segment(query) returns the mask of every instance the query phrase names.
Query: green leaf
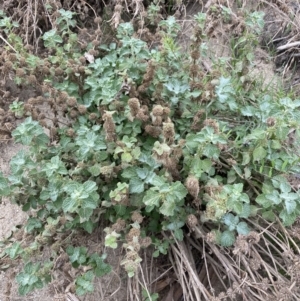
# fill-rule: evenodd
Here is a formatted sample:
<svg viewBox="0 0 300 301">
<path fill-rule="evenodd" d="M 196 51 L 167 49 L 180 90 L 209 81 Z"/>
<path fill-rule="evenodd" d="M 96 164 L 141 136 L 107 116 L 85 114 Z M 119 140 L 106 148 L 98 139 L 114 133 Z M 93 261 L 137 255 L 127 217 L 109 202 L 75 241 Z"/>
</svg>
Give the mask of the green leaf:
<svg viewBox="0 0 300 301">
<path fill-rule="evenodd" d="M 291 185 L 286 181 L 282 181 L 284 182 L 280 182 L 279 187 L 281 191 L 281 192 L 285 193 L 289 193 L 291 190 Z"/>
<path fill-rule="evenodd" d="M 244 218 L 248 218 L 251 214 L 251 205 L 246 203 L 245 205 L 244 203 L 241 211 L 239 214 L 239 217 Z"/>
<path fill-rule="evenodd" d="M 228 227 L 228 230 L 231 231 L 235 230 L 237 226 L 237 225 L 239 222 L 239 217 L 237 216 L 232 215 L 234 214 L 228 213 L 224 215 L 223 219 L 224 225 L 225 223 Z"/>
<path fill-rule="evenodd" d="M 260 146 L 256 148 L 253 153 L 253 160 L 256 161 L 260 161 L 266 157 L 267 153 L 267 151 L 261 146 Z"/>
<path fill-rule="evenodd" d="M 140 193 L 144 192 L 144 182 L 137 178 L 131 178 L 129 182 L 129 192 L 132 193 Z"/>
<path fill-rule="evenodd" d="M 108 247 L 113 248 L 111 249 L 116 249 L 118 245 L 117 242 L 117 240 L 120 236 L 120 234 L 119 234 L 114 231 L 110 233 L 108 233 L 105 237 L 105 246 Z"/>
<path fill-rule="evenodd" d="M 101 172 L 101 166 L 100 164 L 96 164 L 94 165 L 89 167 L 88 170 L 94 177 L 99 176 Z"/>
<path fill-rule="evenodd" d="M 27 221 L 25 228 L 26 232 L 30 233 L 35 229 L 40 229 L 42 226 L 42 224 L 40 220 L 36 218 L 29 218 Z"/>
<path fill-rule="evenodd" d="M 23 253 L 23 249 L 21 248 L 21 244 L 17 242 L 16 242 L 14 243 L 13 243 L 11 247 L 7 248 L 5 251 L 8 256 L 12 259 L 18 258 L 17 257 L 17 256 Z"/>
<path fill-rule="evenodd" d="M 181 229 L 177 229 L 174 231 L 174 235 L 177 240 L 182 241 L 183 241 L 184 235 L 183 230 Z"/>
<path fill-rule="evenodd" d="M 143 199 L 143 203 L 147 206 L 154 206 L 159 207 L 160 202 L 161 198 L 161 195 L 156 191 L 151 188 L 146 193 Z"/>
<path fill-rule="evenodd" d="M 93 181 L 87 181 L 83 183 L 83 188 L 85 192 L 89 194 L 94 191 L 97 190 L 97 184 Z"/>
<path fill-rule="evenodd" d="M 264 208 L 268 208 L 272 206 L 273 203 L 272 200 L 268 199 L 265 194 L 262 194 L 258 196 L 255 201 Z"/>
<path fill-rule="evenodd" d="M 245 165 L 249 164 L 250 160 L 250 156 L 249 152 L 245 152 L 241 153 L 243 154 L 243 159 L 241 164 L 244 165 Z"/>
<path fill-rule="evenodd" d="M 229 231 L 228 230 L 224 231 L 221 235 L 220 241 L 221 245 L 225 247 L 229 247 L 233 245 L 235 241 L 235 235 L 233 231 Z"/>
<path fill-rule="evenodd" d="M 276 216 L 274 212 L 270 210 L 266 211 L 263 211 L 262 216 L 262 217 L 268 221 L 274 222 L 276 220 Z"/>
<path fill-rule="evenodd" d="M 76 284 L 76 293 L 79 295 L 83 295 L 94 291 L 93 281 L 94 277 L 94 273 L 91 271 L 89 271 L 87 272 L 81 276 L 77 277 L 75 282 Z"/>
<path fill-rule="evenodd" d="M 282 220 L 284 225 L 285 226 L 287 227 L 292 225 L 295 221 L 297 217 L 297 213 L 295 211 L 290 214 L 288 213 L 286 209 L 284 209 L 280 212 L 279 216 Z"/>
<path fill-rule="evenodd" d="M 126 163 L 130 163 L 133 159 L 132 155 L 128 152 L 125 152 L 121 154 L 121 158 L 122 162 Z"/>
<path fill-rule="evenodd" d="M 0 170 L 0 196 L 8 196 L 11 192 L 11 191 L 8 181 L 4 176 L 2 172 Z"/>
<path fill-rule="evenodd" d="M 288 214 L 290 214 L 294 212 L 297 206 L 297 203 L 293 200 L 285 200 L 285 207 Z"/>
<path fill-rule="evenodd" d="M 66 212 L 74 212 L 76 211 L 78 206 L 77 201 L 77 200 L 70 197 L 68 197 L 64 199 L 62 206 L 63 211 Z"/>
<path fill-rule="evenodd" d="M 208 144 L 203 148 L 203 155 L 207 156 L 209 158 L 216 160 L 218 159 L 220 154 L 220 150 L 216 145 Z"/>
<path fill-rule="evenodd" d="M 176 196 L 177 201 L 179 201 L 183 200 L 186 196 L 188 192 L 186 188 L 181 182 L 177 181 L 171 185 L 170 188 L 172 192 L 172 195 Z"/>
<path fill-rule="evenodd" d="M 147 176 L 149 173 L 149 169 L 145 168 L 137 168 L 136 171 L 136 173 L 141 180 L 144 180 Z"/>
<path fill-rule="evenodd" d="M 239 234 L 244 235 L 248 235 L 250 231 L 250 230 L 246 222 L 239 222 L 236 228 L 236 229 L 238 233 Z"/>
<path fill-rule="evenodd" d="M 136 168 L 132 167 L 127 167 L 129 168 L 124 169 L 122 173 L 122 177 L 126 178 L 127 179 L 135 178 L 137 177 Z"/>
<path fill-rule="evenodd" d="M 169 199 L 164 200 L 162 205 L 159 210 L 159 212 L 165 216 L 172 216 L 174 215 L 175 207 L 176 209 L 176 204 L 174 199 L 171 198 Z"/>
<path fill-rule="evenodd" d="M 75 247 L 69 246 L 66 251 L 69 256 L 71 263 L 75 263 L 76 262 L 80 264 L 85 263 L 87 259 L 87 249 L 84 247 Z"/>
</svg>

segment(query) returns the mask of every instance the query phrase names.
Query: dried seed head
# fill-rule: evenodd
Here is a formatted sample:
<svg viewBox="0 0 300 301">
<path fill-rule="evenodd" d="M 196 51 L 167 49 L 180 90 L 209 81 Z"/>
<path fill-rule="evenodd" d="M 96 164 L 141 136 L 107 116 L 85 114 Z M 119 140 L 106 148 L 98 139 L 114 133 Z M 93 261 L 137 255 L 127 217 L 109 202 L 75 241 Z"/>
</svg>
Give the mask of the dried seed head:
<svg viewBox="0 0 300 301">
<path fill-rule="evenodd" d="M 89 120 L 94 121 L 92 120 L 96 120 L 98 116 L 97 115 L 96 113 L 91 113 L 89 116 Z"/>
<path fill-rule="evenodd" d="M 147 90 L 147 86 L 143 84 L 138 87 L 138 91 L 139 93 L 143 93 Z"/>
<path fill-rule="evenodd" d="M 158 127 L 157 127 L 150 125 L 146 125 L 145 128 L 145 132 L 149 134 L 151 136 L 155 138 L 158 138 L 159 137 L 161 133 L 161 129 Z"/>
<path fill-rule="evenodd" d="M 43 120 L 39 120 L 39 124 L 43 127 L 47 128 L 48 126 L 48 124 L 46 120 L 44 118 Z"/>
<path fill-rule="evenodd" d="M 169 115 L 171 111 L 169 107 L 163 107 L 164 111 L 164 114 L 166 117 L 169 116 Z"/>
<path fill-rule="evenodd" d="M 143 222 L 143 217 L 139 212 L 135 211 L 134 211 L 131 216 L 131 220 L 134 222 L 136 222 L 140 224 Z"/>
<path fill-rule="evenodd" d="M 98 16 L 98 17 L 95 18 L 94 21 L 95 24 L 100 24 L 102 22 L 102 18 Z"/>
<path fill-rule="evenodd" d="M 75 97 L 71 97 L 67 98 L 67 105 L 70 107 L 75 107 L 77 105 L 77 101 Z"/>
<path fill-rule="evenodd" d="M 79 65 L 78 70 L 80 73 L 85 73 L 85 69 L 86 71 L 85 66 L 80 66 Z"/>
<path fill-rule="evenodd" d="M 152 239 L 149 237 L 145 237 L 140 239 L 140 243 L 141 247 L 145 248 L 149 247 L 152 243 Z"/>
<path fill-rule="evenodd" d="M 93 40 L 92 43 L 93 46 L 96 47 L 100 45 L 100 41 L 98 40 Z"/>
<path fill-rule="evenodd" d="M 102 35 L 102 31 L 99 27 L 95 32 L 96 35 L 101 36 Z"/>
<path fill-rule="evenodd" d="M 175 136 L 174 124 L 170 122 L 166 122 L 168 123 L 163 123 L 163 135 L 165 139 L 168 144 L 173 144 Z"/>
<path fill-rule="evenodd" d="M 114 12 L 119 12 L 119 13 L 123 10 L 123 6 L 121 4 L 117 4 L 114 9 L 116 11 Z"/>
<path fill-rule="evenodd" d="M 191 53 L 191 58 L 194 60 L 198 60 L 200 57 L 200 51 L 198 50 L 193 50 Z"/>
<path fill-rule="evenodd" d="M 45 118 L 46 117 L 44 113 L 40 113 L 38 116 L 38 119 L 41 120 Z"/>
<path fill-rule="evenodd" d="M 17 68 L 16 72 L 16 76 L 19 77 L 24 77 L 26 73 L 24 70 L 25 69 L 19 68 Z"/>
<path fill-rule="evenodd" d="M 138 267 L 138 263 L 135 262 L 131 260 L 129 260 L 124 263 L 124 268 L 127 272 L 131 272 L 135 273 L 137 271 Z"/>
<path fill-rule="evenodd" d="M 128 251 L 126 254 L 126 259 L 129 260 L 135 261 L 138 257 L 139 259 L 139 256 L 137 252 L 133 250 L 134 251 Z"/>
<path fill-rule="evenodd" d="M 79 59 L 79 60 L 81 64 L 85 64 L 86 62 L 86 58 L 83 56 L 82 55 Z"/>
<path fill-rule="evenodd" d="M 144 110 L 140 109 L 137 114 L 136 117 L 138 119 L 144 122 L 146 122 L 149 118 L 149 116 L 145 114 Z"/>
<path fill-rule="evenodd" d="M 103 114 L 102 118 L 104 121 L 103 127 L 106 133 L 106 140 L 110 142 L 115 140 L 116 133 L 115 132 L 116 129 L 114 121 L 112 116 L 114 113 L 114 111 L 105 111 L 104 116 Z"/>
<path fill-rule="evenodd" d="M 64 72 L 60 67 L 56 67 L 58 68 L 55 68 L 55 74 L 56 76 L 60 76 L 64 74 Z"/>
<path fill-rule="evenodd" d="M 7 98 L 10 97 L 11 94 L 10 91 L 5 91 L 4 95 L 3 93 L 3 98 Z"/>
<path fill-rule="evenodd" d="M 50 130 L 50 134 L 52 138 L 56 136 L 57 134 L 57 128 L 55 127 L 51 127 Z"/>
<path fill-rule="evenodd" d="M 6 61 L 3 66 L 4 67 L 4 71 L 7 72 L 11 70 L 13 66 L 12 62 L 10 61 Z"/>
<path fill-rule="evenodd" d="M 126 238 L 127 242 L 129 242 L 133 241 L 134 237 L 140 237 L 140 229 L 135 228 L 131 228 L 127 235 L 126 234 Z"/>
<path fill-rule="evenodd" d="M 198 220 L 194 214 L 191 214 L 187 216 L 187 225 L 192 229 L 193 229 L 197 226 L 198 222 Z"/>
<path fill-rule="evenodd" d="M 258 244 L 260 240 L 260 235 L 256 232 L 254 231 L 250 231 L 248 235 L 247 236 L 247 241 L 252 244 Z"/>
<path fill-rule="evenodd" d="M 132 116 L 135 117 L 140 109 L 140 103 L 138 99 L 136 98 L 130 98 L 128 101 L 128 103 L 130 110 Z"/>
<path fill-rule="evenodd" d="M 152 110 L 152 114 L 155 116 L 162 116 L 164 113 L 164 108 L 160 105 L 155 105 Z"/>
<path fill-rule="evenodd" d="M 250 250 L 250 249 L 249 245 L 244 236 L 240 235 L 239 234 L 234 244 L 234 247 L 233 254 L 237 255 L 238 254 L 247 254 Z"/>
<path fill-rule="evenodd" d="M 186 179 L 185 185 L 187 189 L 191 196 L 192 196 L 196 199 L 198 196 L 200 190 L 199 183 L 198 179 L 195 176 L 191 175 Z"/>
<path fill-rule="evenodd" d="M 10 60 L 8 61 L 14 62 L 18 59 L 17 58 L 16 54 L 9 54 L 8 59 Z"/>
<path fill-rule="evenodd" d="M 152 120 L 152 124 L 155 126 L 160 126 L 162 123 L 162 117 L 160 116 L 153 116 Z"/>
<path fill-rule="evenodd" d="M 195 64 L 191 65 L 190 69 L 190 73 L 191 77 L 196 77 L 200 71 L 199 68 L 199 66 L 197 65 L 193 65 Z"/>
<path fill-rule="evenodd" d="M 72 118 L 76 118 L 78 115 L 78 111 L 74 109 L 73 109 L 69 112 L 69 116 Z"/>
<path fill-rule="evenodd" d="M 125 220 L 124 220 L 120 218 L 118 218 L 116 222 L 116 223 L 113 224 L 111 228 L 112 228 L 112 230 L 118 233 L 119 232 L 124 230 L 126 226 L 126 224 Z"/>
<path fill-rule="evenodd" d="M 274 126 L 276 123 L 276 118 L 272 117 L 269 117 L 267 120 L 267 125 L 270 127 Z"/>
<path fill-rule="evenodd" d="M 75 132 L 73 128 L 69 128 L 66 132 L 66 135 L 70 137 L 74 137 L 75 136 Z"/>
<path fill-rule="evenodd" d="M 43 66 L 42 69 L 42 73 L 45 75 L 49 75 L 50 73 L 50 68 L 47 66 Z"/>
<path fill-rule="evenodd" d="M 218 134 L 219 132 L 219 125 L 216 120 L 212 119 L 207 118 L 209 119 L 205 119 L 203 123 L 204 126 L 208 126 L 213 128 L 215 133 Z"/>
<path fill-rule="evenodd" d="M 35 75 L 32 74 L 28 76 L 27 79 L 28 83 L 33 84 L 31 85 L 35 85 L 37 83 L 37 79 Z"/>
<path fill-rule="evenodd" d="M 38 104 L 37 99 L 35 98 L 29 98 L 27 102 L 27 103 L 31 105 L 35 105 Z"/>
<path fill-rule="evenodd" d="M 82 105 L 79 105 L 78 108 L 79 113 L 82 115 L 86 113 L 87 111 L 87 110 L 86 106 Z"/>
<path fill-rule="evenodd" d="M 40 96 L 36 97 L 36 100 L 38 104 L 43 104 L 43 103 L 45 100 L 43 96 Z"/>
<path fill-rule="evenodd" d="M 113 173 L 114 171 L 114 167 L 112 166 L 103 166 L 100 168 L 100 172 L 102 175 L 110 177 Z"/>
</svg>

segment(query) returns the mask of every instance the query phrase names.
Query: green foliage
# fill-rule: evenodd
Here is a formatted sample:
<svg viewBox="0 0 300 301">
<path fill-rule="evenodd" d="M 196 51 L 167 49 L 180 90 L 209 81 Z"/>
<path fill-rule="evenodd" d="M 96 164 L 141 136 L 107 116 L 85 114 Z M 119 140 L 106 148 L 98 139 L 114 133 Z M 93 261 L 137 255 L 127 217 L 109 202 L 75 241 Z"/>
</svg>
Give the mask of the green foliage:
<svg viewBox="0 0 300 301">
<path fill-rule="evenodd" d="M 23 296 L 32 291 L 35 289 L 39 289 L 41 288 L 51 280 L 49 274 L 51 267 L 51 263 L 46 263 L 42 269 L 41 270 L 41 265 L 38 263 L 35 264 L 31 262 L 28 262 L 24 267 L 23 272 L 19 273 L 16 277 L 17 282 L 19 285 L 19 294 Z"/>
<path fill-rule="evenodd" d="M 116 248 L 122 243 L 126 251 L 136 252 L 134 258 L 125 258 L 122 263 L 130 278 L 134 275 L 141 260 L 136 250 L 143 246 L 142 241 L 146 238 L 156 247 L 153 256 L 165 255 L 174 240 L 160 239 L 166 231 L 175 239 L 183 240 L 185 233 L 184 226 L 189 215 L 196 215 L 216 236 L 216 242 L 225 247 L 233 246 L 237 235 L 247 235 L 251 229 L 246 220 L 258 214 L 269 220 L 279 217 L 285 226 L 291 225 L 300 214 L 299 192 L 293 190 L 286 178 L 290 174 L 299 172 L 299 160 L 298 145 L 288 142 L 291 132 L 299 141 L 299 101 L 263 89 L 259 82 L 249 84 L 250 79 L 247 70 L 257 39 L 256 32 L 262 28 L 262 14 L 254 13 L 249 15 L 245 32 L 232 40 L 232 57 L 226 66 L 224 58 L 213 60 L 212 73 L 204 75 L 197 52 L 205 48 L 204 42 L 207 38 L 202 30 L 205 25 L 205 13 L 195 16 L 202 39 L 194 37 L 190 52 L 182 53 L 175 39 L 180 28 L 173 16 L 158 23 L 162 38 L 160 47 L 152 49 L 143 41 L 137 38 L 132 23 L 121 23 L 117 29 L 114 43 L 99 46 L 93 60 L 86 64 L 83 52 L 77 43 L 77 35 L 71 30 L 76 25 L 71 12 L 60 10 L 56 28 L 43 34 L 44 45 L 51 53 L 48 59 L 51 67 L 44 81 L 52 87 L 42 96 L 51 101 L 66 93 L 68 106 L 57 101 L 55 105 L 63 114 L 55 114 L 58 120 L 64 115 L 67 120 L 58 126 L 54 123 L 56 134 L 49 137 L 40 123 L 30 116 L 11 133 L 16 142 L 28 146 L 28 150 L 19 152 L 11 161 L 11 174 L 7 177 L 0 173 L 0 196 L 8 196 L 31 215 L 23 228 L 35 238 L 35 244 L 25 249 L 18 241 L 7 247 L 6 254 L 13 259 L 24 256 L 57 239 L 74 269 L 87 268 L 76 279 L 76 294 L 82 295 L 93 291 L 93 279 L 110 272 L 111 267 L 104 262 L 105 255 L 89 254 L 88 246 L 68 245 L 60 239 L 63 232 L 71 241 L 76 233 L 92 234 L 104 219 L 109 225 L 105 229 L 105 247 Z M 40 265 L 29 262 L 17 277 L 21 294 L 25 294 L 47 282 L 49 270 L 47 264 L 40 270 Z M 26 54 L 26 60 L 32 68 L 40 64 L 39 58 Z M 222 15 L 226 22 L 230 21 L 233 12 L 222 6 Z M 155 4 L 151 4 L 149 10 L 154 18 L 157 11 Z M 59 80 L 54 71 L 59 67 L 64 77 Z M 146 300 L 156 300 L 158 296 L 146 294 Z M 22 104 L 14 103 L 10 109 L 15 110 Z M 57 257 L 59 252 L 55 248 L 53 257 Z M 76 102 L 70 106 L 70 97 Z M 133 221 L 133 215 L 141 215 Z"/>
</svg>

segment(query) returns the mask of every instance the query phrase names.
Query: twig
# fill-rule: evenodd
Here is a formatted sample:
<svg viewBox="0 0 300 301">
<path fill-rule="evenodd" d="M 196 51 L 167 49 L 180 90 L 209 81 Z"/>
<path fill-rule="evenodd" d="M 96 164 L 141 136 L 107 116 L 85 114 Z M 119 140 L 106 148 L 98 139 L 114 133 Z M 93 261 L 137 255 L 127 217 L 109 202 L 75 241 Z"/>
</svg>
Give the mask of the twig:
<svg viewBox="0 0 300 301">
<path fill-rule="evenodd" d="M 278 51 L 280 51 L 288 49 L 293 47 L 300 46 L 300 41 L 298 41 L 296 42 L 288 43 L 284 45 L 278 47 L 277 50 Z"/>
<path fill-rule="evenodd" d="M 0 34 L 0 38 L 13 50 L 17 53 L 18 53 L 14 47 Z"/>
</svg>

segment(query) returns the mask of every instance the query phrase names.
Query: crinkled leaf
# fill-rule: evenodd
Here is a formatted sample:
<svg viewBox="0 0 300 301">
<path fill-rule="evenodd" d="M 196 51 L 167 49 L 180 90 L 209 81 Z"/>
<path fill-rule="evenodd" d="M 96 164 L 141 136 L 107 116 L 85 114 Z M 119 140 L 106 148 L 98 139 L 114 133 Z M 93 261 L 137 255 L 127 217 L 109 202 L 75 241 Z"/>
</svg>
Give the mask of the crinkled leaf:
<svg viewBox="0 0 300 301">
<path fill-rule="evenodd" d="M 243 222 L 239 222 L 236 228 L 236 229 L 238 233 L 239 234 L 244 235 L 248 235 L 250 231 L 249 227 L 248 227 L 247 223 L 242 221 Z"/>
<path fill-rule="evenodd" d="M 95 175 L 95 177 L 100 175 L 101 171 L 101 166 L 100 164 L 96 164 L 94 165 L 89 167 L 88 170 L 94 177 Z"/>
<path fill-rule="evenodd" d="M 157 191 L 150 189 L 146 192 L 146 194 L 143 199 L 143 203 L 147 206 L 154 206 L 158 207 L 160 203 L 161 198 L 160 194 Z"/>
<path fill-rule="evenodd" d="M 131 180 L 130 178 L 129 187 L 129 192 L 132 193 L 140 193 L 144 192 L 144 182 L 141 180 L 137 178 L 132 178 Z"/>
<path fill-rule="evenodd" d="M 288 213 L 286 209 L 284 209 L 280 212 L 279 216 L 282 220 L 284 225 L 287 227 L 292 225 L 295 221 L 297 217 L 297 213 L 295 211 L 290 214 Z"/>
<path fill-rule="evenodd" d="M 93 281 L 94 277 L 94 273 L 91 271 L 89 271 L 87 272 L 81 276 L 77 277 L 76 282 L 76 293 L 79 295 L 83 295 L 89 292 L 93 292 L 94 290 Z"/>
<path fill-rule="evenodd" d="M 221 245 L 225 247 L 229 247 L 233 245 L 235 241 L 235 233 L 233 231 L 229 231 L 228 230 L 224 231 L 221 235 L 220 241 Z"/>
<path fill-rule="evenodd" d="M 176 205 L 175 200 L 171 199 L 167 199 L 165 200 L 164 200 L 162 205 L 159 210 L 160 213 L 166 216 L 172 216 L 174 215 L 174 211 L 176 207 Z"/>
<path fill-rule="evenodd" d="M 256 161 L 260 161 L 266 157 L 267 153 L 267 151 L 263 148 L 265 147 L 260 146 L 256 148 L 255 149 L 253 153 L 253 160 Z"/>
<path fill-rule="evenodd" d="M 267 195 L 262 194 L 258 196 L 255 200 L 256 202 L 264 208 L 268 208 L 272 206 L 273 204 L 274 203 L 265 196 Z"/>
<path fill-rule="evenodd" d="M 23 252 L 23 249 L 21 248 L 21 244 L 17 242 L 14 242 L 11 247 L 10 247 L 5 250 L 6 254 L 8 254 L 11 259 L 14 259 Z"/>
<path fill-rule="evenodd" d="M 64 199 L 62 206 L 63 211 L 66 212 L 72 212 L 76 211 L 78 206 L 77 201 L 77 200 L 70 197 L 68 197 Z"/>
<path fill-rule="evenodd" d="M 276 216 L 274 212 L 270 210 L 262 212 L 262 217 L 268 221 L 274 222 L 276 220 Z"/>
<path fill-rule="evenodd" d="M 40 229 L 42 226 L 42 224 L 40 220 L 36 218 L 32 218 L 34 217 L 28 219 L 25 227 L 26 232 L 30 233 L 31 232 L 35 229 Z"/>
<path fill-rule="evenodd" d="M 232 213 L 228 213 L 224 215 L 223 220 L 224 224 L 226 224 L 227 225 L 229 230 L 231 231 L 235 230 L 236 227 L 239 222 L 239 218 L 238 216 L 234 216 Z"/>
<path fill-rule="evenodd" d="M 285 207 L 288 214 L 290 214 L 294 212 L 296 208 L 297 204 L 294 200 L 285 200 Z"/>
</svg>

